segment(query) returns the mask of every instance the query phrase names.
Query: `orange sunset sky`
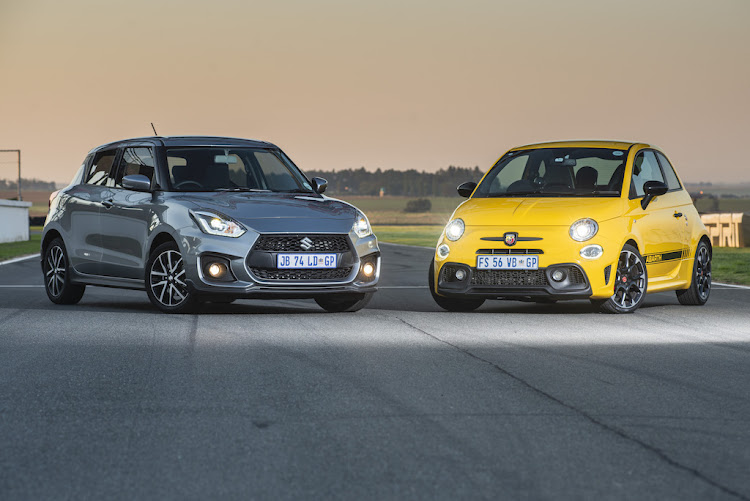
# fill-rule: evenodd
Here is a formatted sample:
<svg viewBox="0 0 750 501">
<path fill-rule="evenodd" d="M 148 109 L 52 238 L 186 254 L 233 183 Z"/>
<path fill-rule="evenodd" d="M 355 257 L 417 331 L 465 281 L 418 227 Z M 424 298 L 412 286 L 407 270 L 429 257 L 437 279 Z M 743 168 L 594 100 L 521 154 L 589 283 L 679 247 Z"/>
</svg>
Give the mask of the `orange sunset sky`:
<svg viewBox="0 0 750 501">
<path fill-rule="evenodd" d="M 686 181 L 750 182 L 748 155 L 750 126 L 750 0 L 569 1 L 316 1 L 212 1 L 0 0 L 0 148 L 22 148 L 24 176 L 67 183 L 90 147 L 114 140 L 151 134 L 150 121 L 161 135 L 224 135 L 262 139 L 277 143 L 304 169 L 381 168 L 435 170 L 452 165 L 487 168 L 510 146 L 548 140 L 590 138 L 638 140 L 662 146 Z M 13 156 L 0 156 L 0 178 L 15 177 Z"/>
</svg>

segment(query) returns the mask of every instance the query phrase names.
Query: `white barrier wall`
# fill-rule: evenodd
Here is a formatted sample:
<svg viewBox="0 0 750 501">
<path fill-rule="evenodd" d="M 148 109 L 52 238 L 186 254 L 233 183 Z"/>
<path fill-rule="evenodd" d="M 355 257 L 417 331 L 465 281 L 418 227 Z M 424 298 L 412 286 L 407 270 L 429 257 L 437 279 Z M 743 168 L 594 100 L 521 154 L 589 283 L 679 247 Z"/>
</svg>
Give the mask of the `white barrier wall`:
<svg viewBox="0 0 750 501">
<path fill-rule="evenodd" d="M 743 219 L 743 213 L 716 213 L 714 214 L 702 214 L 701 219 L 707 230 L 713 246 L 724 247 L 742 247 L 748 244 L 743 237 Z"/>
<path fill-rule="evenodd" d="M 23 241 L 29 240 L 29 209 L 33 203 L 29 202 L 6 200 L 0 199 L 0 243 Z"/>
</svg>

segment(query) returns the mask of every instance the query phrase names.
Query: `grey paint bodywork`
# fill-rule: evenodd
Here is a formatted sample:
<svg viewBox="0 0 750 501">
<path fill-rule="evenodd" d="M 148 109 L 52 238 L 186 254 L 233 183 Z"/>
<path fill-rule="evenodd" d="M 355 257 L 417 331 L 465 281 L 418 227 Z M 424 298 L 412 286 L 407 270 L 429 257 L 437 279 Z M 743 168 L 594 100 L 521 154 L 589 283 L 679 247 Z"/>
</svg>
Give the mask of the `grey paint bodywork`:
<svg viewBox="0 0 750 501">
<path fill-rule="evenodd" d="M 199 295 L 254 298 L 271 297 L 304 298 L 323 294 L 374 292 L 379 278 L 380 263 L 378 243 L 374 234 L 360 239 L 352 230 L 358 209 L 347 203 L 315 193 L 193 192 L 167 191 L 166 168 L 163 152 L 165 144 L 256 146 L 259 142 L 224 138 L 176 138 L 141 138 L 102 146 L 91 151 L 71 185 L 61 190 L 52 202 L 42 235 L 42 250 L 57 234 L 62 237 L 68 254 L 72 282 L 92 285 L 144 289 L 146 263 L 153 248 L 168 235 L 177 245 L 184 259 L 188 283 Z M 260 234 L 349 234 L 356 260 L 349 278 L 330 282 L 263 281 L 253 276 L 245 261 Z M 157 163 L 153 190 L 148 192 L 85 184 L 85 174 L 95 153 L 106 148 L 123 148 L 132 146 L 147 146 L 155 149 Z M 217 212 L 240 222 L 247 230 L 241 237 L 234 238 L 204 234 L 189 213 L 190 209 Z M 228 260 L 236 281 L 219 283 L 203 278 L 199 264 L 200 257 L 207 254 L 221 256 Z M 376 277 L 365 282 L 357 280 L 361 261 L 366 255 L 376 264 Z M 268 148 L 277 148 L 269 143 L 259 143 Z"/>
</svg>

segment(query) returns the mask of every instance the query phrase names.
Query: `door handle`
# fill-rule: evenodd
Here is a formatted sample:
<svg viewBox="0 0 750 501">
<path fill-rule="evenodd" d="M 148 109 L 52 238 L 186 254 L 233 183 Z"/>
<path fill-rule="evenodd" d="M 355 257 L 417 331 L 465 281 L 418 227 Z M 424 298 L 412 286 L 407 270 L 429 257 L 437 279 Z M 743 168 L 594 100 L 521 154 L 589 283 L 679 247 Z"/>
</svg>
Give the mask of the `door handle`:
<svg viewBox="0 0 750 501">
<path fill-rule="evenodd" d="M 684 215 L 680 212 L 676 212 L 672 215 L 676 218 L 679 218 L 683 216 Z"/>
<path fill-rule="evenodd" d="M 102 202 L 102 205 L 107 209 L 109 209 L 113 207 L 114 205 L 113 201 L 111 200 L 106 200 Z"/>
</svg>

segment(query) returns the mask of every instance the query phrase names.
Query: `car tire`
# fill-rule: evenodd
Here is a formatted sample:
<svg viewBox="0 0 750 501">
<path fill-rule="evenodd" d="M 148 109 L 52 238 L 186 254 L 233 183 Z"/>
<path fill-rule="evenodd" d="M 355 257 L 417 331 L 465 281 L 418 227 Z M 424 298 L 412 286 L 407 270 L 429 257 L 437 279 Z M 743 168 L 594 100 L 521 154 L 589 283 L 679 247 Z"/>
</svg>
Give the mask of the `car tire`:
<svg viewBox="0 0 750 501">
<path fill-rule="evenodd" d="M 434 259 L 432 259 L 429 266 L 428 281 L 430 292 L 434 301 L 442 308 L 448 311 L 455 312 L 469 312 L 478 309 L 486 301 L 483 299 L 460 299 L 444 297 L 437 294 L 434 282 Z"/>
<path fill-rule="evenodd" d="M 633 246 L 626 244 L 621 251 L 616 270 L 614 285 L 614 294 L 606 300 L 591 300 L 594 305 L 598 305 L 601 311 L 608 313 L 632 313 L 640 307 L 646 296 L 648 279 L 646 265 L 639 251 Z"/>
<path fill-rule="evenodd" d="M 195 294 L 191 292 L 185 281 L 185 272 L 184 261 L 175 242 L 167 242 L 157 247 L 151 254 L 147 262 L 145 277 L 146 290 L 149 298 L 154 306 L 166 313 L 189 313 L 195 310 L 198 300 Z"/>
<path fill-rule="evenodd" d="M 676 291 L 678 301 L 683 305 L 704 305 L 707 301 L 710 295 L 712 280 L 711 271 L 711 267 L 712 256 L 707 243 L 702 240 L 698 244 L 695 254 L 690 285 L 688 289 Z"/>
<path fill-rule="evenodd" d="M 72 283 L 69 271 L 69 262 L 66 249 L 62 239 L 56 237 L 45 249 L 42 264 L 45 282 L 45 288 L 47 295 L 52 302 L 58 304 L 72 305 L 78 303 L 84 294 L 86 286 Z"/>
<path fill-rule="evenodd" d="M 321 296 L 315 298 L 316 303 L 322 308 L 329 313 L 354 312 L 358 311 L 365 307 L 370 301 L 375 293 L 371 292 L 362 294 L 333 295 Z"/>
</svg>

